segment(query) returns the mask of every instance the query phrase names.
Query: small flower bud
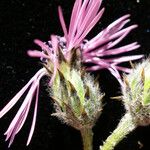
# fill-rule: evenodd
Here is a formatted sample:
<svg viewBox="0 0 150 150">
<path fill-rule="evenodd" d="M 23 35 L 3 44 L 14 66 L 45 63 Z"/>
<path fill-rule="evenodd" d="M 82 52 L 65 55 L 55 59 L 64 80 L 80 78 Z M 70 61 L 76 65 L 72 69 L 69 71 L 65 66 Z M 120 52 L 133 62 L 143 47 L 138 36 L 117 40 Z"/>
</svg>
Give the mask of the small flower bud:
<svg viewBox="0 0 150 150">
<path fill-rule="evenodd" d="M 123 95 L 123 99 L 127 112 L 129 112 L 132 116 L 137 125 L 142 125 L 142 126 L 150 124 L 150 60 L 148 59 L 146 60 L 145 60 L 141 63 L 135 66 L 135 70 L 134 68 L 131 73 L 127 75 L 124 75 L 124 85 L 122 88 Z"/>
</svg>

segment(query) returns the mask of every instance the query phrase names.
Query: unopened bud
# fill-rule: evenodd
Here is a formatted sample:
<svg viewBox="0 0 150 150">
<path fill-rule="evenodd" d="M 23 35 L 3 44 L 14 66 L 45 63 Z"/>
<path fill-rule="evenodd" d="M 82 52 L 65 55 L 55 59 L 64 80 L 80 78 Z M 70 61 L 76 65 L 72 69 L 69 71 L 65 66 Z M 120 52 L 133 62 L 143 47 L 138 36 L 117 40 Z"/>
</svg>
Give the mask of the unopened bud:
<svg viewBox="0 0 150 150">
<path fill-rule="evenodd" d="M 135 66 L 135 67 L 130 74 L 124 76 L 124 80 L 125 86 L 122 87 L 123 96 L 123 100 L 127 111 L 128 112 L 132 115 L 134 120 L 135 120 L 138 125 L 149 125 L 150 123 L 150 61 L 148 60 L 144 60 L 143 62 Z"/>
</svg>

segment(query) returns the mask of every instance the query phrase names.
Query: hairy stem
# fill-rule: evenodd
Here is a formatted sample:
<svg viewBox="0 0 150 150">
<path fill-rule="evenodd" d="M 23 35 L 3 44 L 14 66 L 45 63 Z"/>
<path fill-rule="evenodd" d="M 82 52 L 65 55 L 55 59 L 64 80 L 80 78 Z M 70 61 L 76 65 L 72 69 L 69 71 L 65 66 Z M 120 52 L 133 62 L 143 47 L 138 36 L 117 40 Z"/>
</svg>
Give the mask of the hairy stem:
<svg viewBox="0 0 150 150">
<path fill-rule="evenodd" d="M 83 150 L 93 150 L 93 134 L 92 129 L 88 128 L 84 128 L 80 130 L 82 138 L 83 146 Z"/>
<path fill-rule="evenodd" d="M 136 127 L 136 125 L 133 120 L 131 115 L 128 113 L 126 113 L 122 118 L 120 122 L 117 127 L 112 133 L 106 140 L 103 145 L 104 146 L 100 146 L 100 150 L 113 150 L 116 145 L 124 138 L 125 138 L 126 135 L 133 131 Z"/>
</svg>

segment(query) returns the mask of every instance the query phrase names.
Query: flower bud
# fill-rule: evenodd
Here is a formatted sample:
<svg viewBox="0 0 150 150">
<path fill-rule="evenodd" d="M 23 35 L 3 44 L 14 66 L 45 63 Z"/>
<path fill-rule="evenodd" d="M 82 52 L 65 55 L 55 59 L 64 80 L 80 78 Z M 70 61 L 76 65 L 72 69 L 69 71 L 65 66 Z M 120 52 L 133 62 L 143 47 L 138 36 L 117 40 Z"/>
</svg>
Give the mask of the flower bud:
<svg viewBox="0 0 150 150">
<path fill-rule="evenodd" d="M 122 88 L 123 95 L 123 99 L 125 106 L 126 110 L 132 115 L 133 119 L 137 124 L 138 125 L 142 125 L 142 126 L 150 124 L 150 60 L 148 59 L 147 59 L 135 66 L 135 67 L 130 74 L 126 75 L 124 75 L 124 81 L 125 85 Z"/>
</svg>

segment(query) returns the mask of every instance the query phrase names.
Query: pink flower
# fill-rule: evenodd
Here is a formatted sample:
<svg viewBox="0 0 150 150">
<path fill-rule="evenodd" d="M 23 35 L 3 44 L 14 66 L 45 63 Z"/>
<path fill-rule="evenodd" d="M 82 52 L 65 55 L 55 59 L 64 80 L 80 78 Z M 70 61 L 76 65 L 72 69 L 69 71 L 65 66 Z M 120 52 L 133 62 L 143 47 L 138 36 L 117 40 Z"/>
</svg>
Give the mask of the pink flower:
<svg viewBox="0 0 150 150">
<path fill-rule="evenodd" d="M 130 15 L 126 15 L 120 18 L 108 26 L 107 28 L 100 32 L 100 33 L 90 40 L 86 40 L 85 38 L 86 36 L 99 20 L 104 12 L 104 8 L 100 9 L 101 4 L 102 0 L 76 0 L 73 8 L 69 27 L 68 32 L 67 30 L 63 16 L 62 12 L 61 7 L 58 8 L 60 21 L 64 34 L 64 36 L 66 40 L 66 47 L 68 52 L 72 49 L 81 47 L 80 48 L 83 56 L 82 61 L 85 63 L 92 63 L 93 65 L 92 67 L 88 67 L 88 70 L 94 71 L 104 69 L 108 69 L 116 78 L 119 82 L 121 84 L 123 84 L 120 76 L 119 71 L 121 71 L 129 73 L 131 69 L 117 65 L 124 62 L 135 60 L 143 57 L 143 55 L 126 56 L 122 57 L 114 57 L 113 56 L 131 51 L 136 49 L 140 47 L 136 42 L 120 47 L 116 48 L 115 46 L 125 38 L 130 32 L 132 30 L 137 27 L 137 25 L 133 25 L 125 28 L 123 29 L 124 26 L 130 21 L 129 16 L 130 18 Z M 112 58 L 104 58 L 104 56 L 109 56 L 113 57 Z"/>
<path fill-rule="evenodd" d="M 99 20 L 103 16 L 104 8 L 100 9 L 101 4 L 102 0 L 76 0 L 72 12 L 68 31 L 64 19 L 61 7 L 59 5 L 58 10 L 60 22 L 64 33 L 64 37 L 55 36 L 55 43 L 57 42 L 59 48 L 66 59 L 66 60 L 70 61 L 71 53 L 72 50 L 80 49 L 82 54 L 82 62 L 86 64 L 89 63 L 93 65 L 86 70 L 94 71 L 104 69 L 108 69 L 111 73 L 119 82 L 122 86 L 122 80 L 119 71 L 122 71 L 128 73 L 131 71 L 130 68 L 123 67 L 119 65 L 121 63 L 134 60 L 139 59 L 143 57 L 143 55 L 126 56 L 118 57 L 114 56 L 116 55 L 128 52 L 136 49 L 140 47 L 136 42 L 120 47 L 115 46 L 124 39 L 130 32 L 132 30 L 138 26 L 136 25 L 129 26 L 123 29 L 123 28 L 130 20 L 130 15 L 126 15 L 122 17 L 115 21 L 93 38 L 87 41 L 86 36 L 91 30 Z M 35 40 L 35 43 L 39 45 L 42 49 L 42 52 L 37 51 L 29 51 L 28 54 L 32 57 L 39 57 L 43 58 L 48 59 L 49 56 L 45 55 L 45 50 L 48 54 L 51 50 L 54 54 L 58 53 L 51 48 L 52 47 L 51 40 L 46 43 L 39 40 Z M 58 61 L 56 55 L 54 64 Z M 58 62 L 56 66 L 53 68 L 58 68 Z M 112 58 L 103 58 L 110 56 Z M 53 78 L 55 76 L 55 72 L 54 74 Z"/>
<path fill-rule="evenodd" d="M 76 0 L 73 8 L 70 23 L 68 31 L 67 29 L 62 12 L 61 7 L 58 8 L 60 22 L 64 33 L 64 37 L 56 36 L 52 35 L 50 41 L 46 42 L 43 42 L 39 40 L 35 40 L 34 42 L 41 47 L 42 51 L 36 50 L 29 50 L 28 55 L 32 57 L 39 57 L 47 68 L 43 68 L 38 71 L 30 80 L 12 99 L 0 112 L 0 118 L 6 114 L 17 102 L 27 89 L 29 90 L 21 106 L 13 120 L 5 133 L 6 137 L 6 140 L 10 139 L 9 147 L 11 145 L 14 139 L 16 134 L 20 131 L 25 122 L 28 115 L 32 100 L 36 95 L 34 113 L 31 127 L 27 143 L 27 145 L 29 144 L 33 134 L 35 126 L 37 111 L 38 101 L 39 87 L 40 79 L 45 75 L 49 75 L 48 69 L 50 73 L 51 78 L 49 84 L 50 86 L 55 78 L 57 70 L 59 66 L 59 50 L 63 54 L 65 59 L 70 62 L 71 52 L 73 50 L 80 49 L 82 54 L 82 59 L 83 63 L 91 63 L 94 65 L 88 68 L 88 70 L 95 71 L 95 70 L 108 69 L 116 78 L 120 84 L 123 84 L 120 76 L 119 71 L 130 72 L 130 69 L 125 67 L 120 66 L 119 64 L 124 62 L 139 59 L 144 55 L 125 56 L 119 57 L 112 57 L 113 56 L 131 51 L 140 47 L 136 42 L 120 47 L 115 46 L 124 39 L 128 35 L 130 31 L 137 27 L 137 25 L 130 26 L 123 29 L 123 28 L 130 20 L 128 19 L 130 15 L 126 15 L 120 18 L 111 24 L 92 39 L 87 41 L 86 36 L 96 24 L 102 16 L 105 8 L 100 9 L 101 4 L 102 0 Z M 104 58 L 104 56 L 112 56 L 109 58 Z"/>
</svg>

